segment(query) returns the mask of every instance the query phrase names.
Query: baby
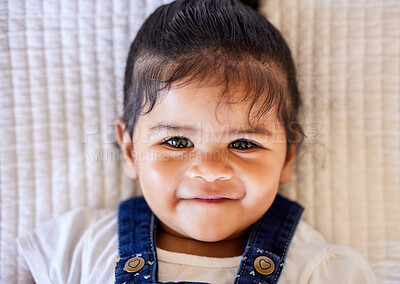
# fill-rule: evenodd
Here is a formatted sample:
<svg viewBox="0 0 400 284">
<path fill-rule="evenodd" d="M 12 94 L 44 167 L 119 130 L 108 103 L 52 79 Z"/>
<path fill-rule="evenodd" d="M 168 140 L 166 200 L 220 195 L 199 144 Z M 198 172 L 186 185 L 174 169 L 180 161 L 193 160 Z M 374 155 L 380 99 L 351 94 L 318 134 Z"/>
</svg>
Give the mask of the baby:
<svg viewBox="0 0 400 284">
<path fill-rule="evenodd" d="M 300 220 L 303 210 L 300 205 L 279 195 L 278 186 L 290 179 L 297 146 L 304 135 L 297 118 L 301 101 L 297 85 L 295 67 L 288 47 L 280 33 L 262 16 L 250 7 L 236 0 L 179 0 L 170 4 L 159 7 L 144 23 L 131 46 L 125 73 L 123 117 L 115 122 L 118 142 L 125 156 L 124 171 L 130 178 L 139 180 L 143 196 L 122 202 L 117 213 L 113 211 L 94 212 L 83 208 L 76 209 L 18 241 L 35 279 L 39 283 L 201 283 L 303 283 L 375 283 L 374 275 L 360 255 L 350 248 L 326 243 L 320 234 Z"/>
</svg>

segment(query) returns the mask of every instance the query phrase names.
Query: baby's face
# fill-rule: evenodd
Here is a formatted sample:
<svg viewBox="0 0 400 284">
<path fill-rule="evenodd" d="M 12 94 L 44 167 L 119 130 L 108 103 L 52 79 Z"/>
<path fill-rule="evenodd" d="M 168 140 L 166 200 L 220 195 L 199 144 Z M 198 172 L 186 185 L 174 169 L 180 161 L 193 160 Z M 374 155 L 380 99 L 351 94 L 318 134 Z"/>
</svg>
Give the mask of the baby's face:
<svg viewBox="0 0 400 284">
<path fill-rule="evenodd" d="M 148 204 L 165 228 L 178 235 L 204 241 L 214 242 L 235 237 L 243 232 L 266 212 L 272 203 L 277 193 L 279 183 L 288 179 L 291 172 L 291 160 L 286 157 L 287 149 L 284 127 L 278 123 L 276 115 L 266 115 L 260 119 L 256 130 L 248 125 L 248 106 L 241 104 L 221 104 L 217 106 L 222 87 L 214 86 L 199 87 L 194 84 L 173 89 L 160 99 L 150 113 L 139 117 L 133 136 L 134 169 L 139 179 L 143 194 Z"/>
</svg>

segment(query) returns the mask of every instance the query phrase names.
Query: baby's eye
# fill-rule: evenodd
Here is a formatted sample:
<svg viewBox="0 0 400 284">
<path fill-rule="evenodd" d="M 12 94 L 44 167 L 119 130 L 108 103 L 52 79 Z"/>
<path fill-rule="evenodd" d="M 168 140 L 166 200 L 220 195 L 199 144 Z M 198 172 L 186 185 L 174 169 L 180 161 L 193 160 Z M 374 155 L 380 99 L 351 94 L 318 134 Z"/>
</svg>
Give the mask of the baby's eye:
<svg viewBox="0 0 400 284">
<path fill-rule="evenodd" d="M 163 144 L 166 144 L 174 148 L 186 148 L 193 147 L 194 145 L 188 138 L 184 137 L 176 136 L 178 137 L 172 137 L 168 139 L 163 141 Z"/>
<path fill-rule="evenodd" d="M 239 139 L 234 141 L 229 144 L 228 148 L 233 148 L 239 150 L 247 150 L 255 148 L 261 148 L 258 145 L 248 140 L 244 139 Z"/>
</svg>

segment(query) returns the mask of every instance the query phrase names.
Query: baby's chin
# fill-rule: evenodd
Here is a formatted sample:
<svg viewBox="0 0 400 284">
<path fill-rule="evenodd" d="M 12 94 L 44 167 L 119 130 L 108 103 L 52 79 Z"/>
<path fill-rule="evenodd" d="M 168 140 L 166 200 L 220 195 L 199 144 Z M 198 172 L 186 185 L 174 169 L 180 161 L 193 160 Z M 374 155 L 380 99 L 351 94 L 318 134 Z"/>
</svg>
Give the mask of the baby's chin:
<svg viewBox="0 0 400 284">
<path fill-rule="evenodd" d="M 232 226 L 226 224 L 222 225 L 212 224 L 206 225 L 188 228 L 185 232 L 186 237 L 199 241 L 206 242 L 217 242 L 229 240 L 233 239 L 238 238 L 244 234 L 245 234 L 246 230 L 242 230 Z"/>
<path fill-rule="evenodd" d="M 195 234 L 191 233 L 188 237 L 195 240 L 205 242 L 218 242 L 223 241 L 230 237 L 230 235 L 219 233 L 207 234 L 201 233 L 203 234 Z"/>
</svg>

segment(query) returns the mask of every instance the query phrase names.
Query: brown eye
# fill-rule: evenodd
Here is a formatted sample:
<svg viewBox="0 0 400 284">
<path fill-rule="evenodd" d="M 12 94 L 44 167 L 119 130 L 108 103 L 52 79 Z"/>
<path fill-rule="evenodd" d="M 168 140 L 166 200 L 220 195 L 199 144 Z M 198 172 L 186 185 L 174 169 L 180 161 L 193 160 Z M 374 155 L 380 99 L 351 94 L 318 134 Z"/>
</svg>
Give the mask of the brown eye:
<svg viewBox="0 0 400 284">
<path fill-rule="evenodd" d="M 163 144 L 166 144 L 174 148 L 186 148 L 193 147 L 194 145 L 188 138 L 184 137 L 173 137 L 164 141 Z"/>
<path fill-rule="evenodd" d="M 239 150 L 247 150 L 255 148 L 261 148 L 258 145 L 248 140 L 244 139 L 238 139 L 229 144 L 228 148 L 233 148 Z"/>
</svg>

